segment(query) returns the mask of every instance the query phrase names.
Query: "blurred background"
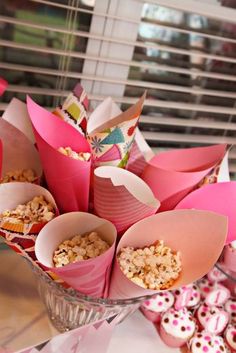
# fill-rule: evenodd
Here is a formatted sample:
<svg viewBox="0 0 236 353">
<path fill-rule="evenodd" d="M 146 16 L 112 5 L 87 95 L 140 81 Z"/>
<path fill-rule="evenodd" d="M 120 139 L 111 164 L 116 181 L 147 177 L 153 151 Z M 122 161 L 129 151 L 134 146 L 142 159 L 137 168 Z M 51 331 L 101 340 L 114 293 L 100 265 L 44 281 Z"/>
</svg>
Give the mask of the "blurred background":
<svg viewBox="0 0 236 353">
<path fill-rule="evenodd" d="M 147 2 L 136 0 L 1 0 L 0 5 L 0 75 L 10 82 L 8 90 L 1 99 L 0 111 L 4 110 L 8 102 L 14 97 L 25 100 L 25 95 L 29 94 L 41 104 L 49 108 L 58 105 L 79 80 L 89 94 L 92 109 L 109 94 L 124 109 L 143 93 L 144 89 L 148 89 L 147 100 L 141 119 L 140 128 L 151 147 L 157 150 L 195 146 L 225 142 L 234 145 L 236 138 L 236 0 L 198 0 L 154 0 Z M 236 173 L 236 148 L 230 151 L 230 171 L 234 180 Z"/>
</svg>

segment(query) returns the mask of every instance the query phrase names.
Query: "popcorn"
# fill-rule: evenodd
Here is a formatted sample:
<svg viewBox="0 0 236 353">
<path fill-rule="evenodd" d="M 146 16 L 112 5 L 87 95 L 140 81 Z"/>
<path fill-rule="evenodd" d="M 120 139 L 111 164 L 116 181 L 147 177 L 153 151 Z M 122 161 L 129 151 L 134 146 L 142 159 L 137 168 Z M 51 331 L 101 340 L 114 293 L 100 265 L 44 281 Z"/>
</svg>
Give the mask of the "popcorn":
<svg viewBox="0 0 236 353">
<path fill-rule="evenodd" d="M 78 153 L 74 151 L 69 147 L 60 147 L 59 146 L 58 151 L 66 156 L 70 157 L 77 160 L 85 161 L 89 161 L 91 154 L 86 152 L 80 152 Z"/>
<path fill-rule="evenodd" d="M 17 182 L 30 182 L 30 183 L 34 182 L 37 178 L 34 171 L 31 169 L 23 169 L 21 170 L 15 170 L 7 172 L 4 176 L 0 181 L 0 183 Z"/>
<path fill-rule="evenodd" d="M 5 210 L 0 216 L 0 220 L 3 221 L 13 223 L 26 223 L 24 224 L 47 222 L 53 219 L 55 215 L 55 211 L 53 205 L 44 198 L 44 196 L 36 196 L 30 201 L 25 204 L 19 205 L 13 210 Z"/>
<path fill-rule="evenodd" d="M 54 253 L 53 260 L 55 267 L 61 267 L 73 262 L 81 261 L 93 258 L 99 256 L 109 249 L 110 245 L 106 241 L 102 240 L 100 236 L 96 232 L 92 232 L 82 235 L 77 235 L 70 239 L 65 241 L 59 245 L 58 249 L 56 249 Z"/>
<path fill-rule="evenodd" d="M 136 284 L 144 288 L 154 290 L 167 289 L 172 286 L 175 280 L 178 278 L 181 271 L 181 265 L 180 254 L 179 252 L 175 253 L 169 247 L 165 246 L 163 241 L 159 241 L 154 245 L 140 249 L 135 249 L 132 247 L 121 248 L 120 252 L 117 257 L 118 258 L 118 262 L 122 271 L 126 276 L 128 278 Z"/>
</svg>

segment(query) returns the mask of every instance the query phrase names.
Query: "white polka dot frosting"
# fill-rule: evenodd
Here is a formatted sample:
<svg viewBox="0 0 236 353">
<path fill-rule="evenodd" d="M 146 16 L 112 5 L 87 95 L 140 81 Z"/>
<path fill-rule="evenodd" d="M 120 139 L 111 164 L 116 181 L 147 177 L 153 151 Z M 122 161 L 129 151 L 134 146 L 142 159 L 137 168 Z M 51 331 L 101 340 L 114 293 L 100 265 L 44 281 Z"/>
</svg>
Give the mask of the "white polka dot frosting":
<svg viewBox="0 0 236 353">
<path fill-rule="evenodd" d="M 205 278 L 202 279 L 197 282 L 198 287 L 199 287 L 202 298 L 205 298 L 211 291 L 214 287 L 214 284 L 212 282 Z"/>
<path fill-rule="evenodd" d="M 226 353 L 227 351 L 223 338 L 219 336 L 205 332 L 201 332 L 194 335 L 189 344 L 190 350 L 191 353 Z"/>
<path fill-rule="evenodd" d="M 191 313 L 185 308 L 178 311 L 172 308 L 167 311 L 163 316 L 161 322 L 162 328 L 169 334 L 177 338 L 186 339 L 191 338 L 195 331 L 196 325 Z"/>
<path fill-rule="evenodd" d="M 162 312 L 166 311 L 173 305 L 174 301 L 174 296 L 171 292 L 167 291 L 166 292 L 160 293 L 142 303 L 142 307 L 143 307 L 154 312 Z"/>
<path fill-rule="evenodd" d="M 234 351 L 236 351 L 236 326 L 234 325 L 229 325 L 225 331 L 225 339 L 230 348 Z"/>
<path fill-rule="evenodd" d="M 201 298 L 200 290 L 196 284 L 190 284 L 190 285 L 182 287 L 174 291 L 174 293 L 176 297 L 176 301 L 181 296 L 182 296 L 183 302 L 187 308 L 196 308 L 200 302 Z M 184 294 L 188 288 L 191 292 L 191 294 L 188 299 L 185 300 Z"/>
</svg>

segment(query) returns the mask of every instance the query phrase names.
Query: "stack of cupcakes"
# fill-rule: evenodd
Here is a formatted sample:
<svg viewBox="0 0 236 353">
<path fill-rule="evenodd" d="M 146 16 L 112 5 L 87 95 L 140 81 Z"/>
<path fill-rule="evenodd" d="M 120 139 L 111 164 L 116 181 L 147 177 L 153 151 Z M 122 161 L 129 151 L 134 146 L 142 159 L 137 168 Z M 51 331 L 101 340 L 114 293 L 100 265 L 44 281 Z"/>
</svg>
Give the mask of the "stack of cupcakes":
<svg viewBox="0 0 236 353">
<path fill-rule="evenodd" d="M 220 271 L 214 267 L 207 275 L 196 283 L 181 288 L 172 292 L 168 291 L 160 293 L 142 304 L 141 310 L 147 319 L 154 323 L 162 339 L 166 345 L 177 348 L 185 346 L 189 353 L 213 353 L 236 352 L 236 302 L 235 293 L 230 286 L 227 286 L 227 277 Z"/>
</svg>

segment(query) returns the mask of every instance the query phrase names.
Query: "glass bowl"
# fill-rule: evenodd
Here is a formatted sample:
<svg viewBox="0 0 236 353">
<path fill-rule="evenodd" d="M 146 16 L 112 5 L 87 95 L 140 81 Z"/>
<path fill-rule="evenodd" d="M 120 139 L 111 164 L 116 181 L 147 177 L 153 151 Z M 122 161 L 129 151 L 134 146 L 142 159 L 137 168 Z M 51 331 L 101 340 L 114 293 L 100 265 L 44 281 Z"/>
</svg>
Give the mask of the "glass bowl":
<svg viewBox="0 0 236 353">
<path fill-rule="evenodd" d="M 150 298 L 152 296 L 144 296 L 136 298 L 121 300 L 117 300 L 94 298 L 83 294 L 73 289 L 66 289 L 62 286 L 51 279 L 40 269 L 30 264 L 36 276 L 40 296 L 46 307 L 50 319 L 58 331 L 63 332 L 74 329 L 81 326 L 114 316 L 117 316 L 117 324 L 123 320 L 129 315 L 139 308 L 143 300 Z"/>
</svg>

